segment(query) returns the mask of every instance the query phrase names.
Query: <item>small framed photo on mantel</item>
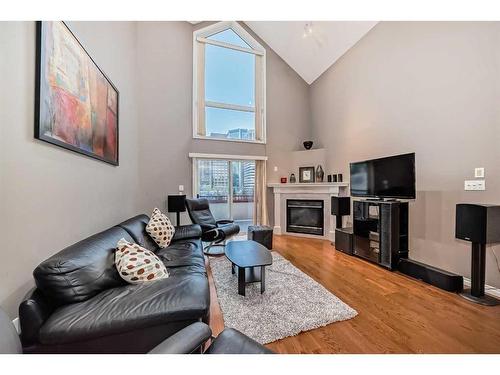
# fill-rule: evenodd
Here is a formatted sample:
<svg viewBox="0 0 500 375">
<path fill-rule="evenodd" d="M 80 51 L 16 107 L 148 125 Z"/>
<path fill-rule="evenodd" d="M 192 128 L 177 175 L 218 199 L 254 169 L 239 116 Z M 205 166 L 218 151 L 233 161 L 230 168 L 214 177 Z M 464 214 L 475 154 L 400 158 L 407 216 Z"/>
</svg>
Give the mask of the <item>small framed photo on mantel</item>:
<svg viewBox="0 0 500 375">
<path fill-rule="evenodd" d="M 310 167 L 300 167 L 299 170 L 299 182 L 302 183 L 314 183 L 315 181 L 315 170 L 314 166 Z"/>
</svg>

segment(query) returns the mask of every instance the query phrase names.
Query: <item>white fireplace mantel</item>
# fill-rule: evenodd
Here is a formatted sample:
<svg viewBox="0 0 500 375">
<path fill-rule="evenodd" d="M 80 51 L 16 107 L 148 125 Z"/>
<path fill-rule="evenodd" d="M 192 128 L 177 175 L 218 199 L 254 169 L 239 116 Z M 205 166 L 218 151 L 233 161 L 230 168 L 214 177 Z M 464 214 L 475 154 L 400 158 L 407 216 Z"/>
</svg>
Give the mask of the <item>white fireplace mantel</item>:
<svg viewBox="0 0 500 375">
<path fill-rule="evenodd" d="M 324 202 L 324 225 L 325 233 L 323 238 L 333 240 L 334 236 L 334 221 L 331 215 L 331 196 L 347 196 L 349 184 L 344 182 L 337 183 L 270 183 L 266 186 L 273 189 L 274 199 L 274 226 L 273 230 L 275 234 L 282 234 L 284 233 L 292 235 L 319 238 L 314 235 L 301 234 L 286 232 L 286 199 L 322 199 Z"/>
</svg>

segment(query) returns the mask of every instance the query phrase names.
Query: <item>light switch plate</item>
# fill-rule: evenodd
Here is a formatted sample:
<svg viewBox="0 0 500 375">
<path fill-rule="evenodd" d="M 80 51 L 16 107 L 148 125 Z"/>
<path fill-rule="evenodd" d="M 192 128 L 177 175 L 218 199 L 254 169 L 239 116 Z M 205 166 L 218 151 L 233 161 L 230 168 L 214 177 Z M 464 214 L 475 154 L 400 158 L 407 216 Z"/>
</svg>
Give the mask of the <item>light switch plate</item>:
<svg viewBox="0 0 500 375">
<path fill-rule="evenodd" d="M 485 189 L 485 180 L 466 180 L 464 183 L 464 190 L 469 191 L 484 191 Z"/>
<path fill-rule="evenodd" d="M 481 168 L 475 168 L 475 178 L 484 178 L 485 174 L 485 168 L 483 167 L 479 167 Z"/>
</svg>

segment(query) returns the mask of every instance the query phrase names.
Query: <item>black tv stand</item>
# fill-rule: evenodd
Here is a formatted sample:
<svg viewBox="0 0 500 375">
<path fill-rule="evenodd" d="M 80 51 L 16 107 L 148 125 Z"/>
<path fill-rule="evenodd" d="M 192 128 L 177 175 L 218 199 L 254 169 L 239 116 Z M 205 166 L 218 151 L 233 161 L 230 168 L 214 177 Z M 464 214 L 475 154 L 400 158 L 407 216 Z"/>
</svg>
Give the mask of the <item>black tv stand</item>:
<svg viewBox="0 0 500 375">
<path fill-rule="evenodd" d="M 353 208 L 353 254 L 364 259 L 382 266 L 391 270 L 397 269 L 400 258 L 408 258 L 408 202 L 396 201 L 371 200 L 354 201 Z"/>
</svg>

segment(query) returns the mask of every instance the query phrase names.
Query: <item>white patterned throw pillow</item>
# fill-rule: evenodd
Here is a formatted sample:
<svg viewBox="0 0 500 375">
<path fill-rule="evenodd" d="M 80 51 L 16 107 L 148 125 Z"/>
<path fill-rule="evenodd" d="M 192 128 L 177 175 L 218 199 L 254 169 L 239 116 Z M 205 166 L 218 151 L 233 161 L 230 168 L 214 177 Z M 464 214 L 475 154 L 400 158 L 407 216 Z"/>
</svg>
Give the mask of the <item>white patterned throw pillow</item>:
<svg viewBox="0 0 500 375">
<path fill-rule="evenodd" d="M 136 284 L 168 278 L 169 276 L 167 269 L 160 259 L 152 252 L 136 244 L 129 242 L 123 238 L 117 243 L 117 248 L 115 252 L 115 265 L 121 277 L 127 282 L 132 284 Z"/>
<path fill-rule="evenodd" d="M 155 208 L 148 223 L 146 227 L 146 231 L 157 244 L 161 248 L 168 247 L 174 235 L 175 231 L 175 227 L 171 223 L 168 217 L 161 212 L 158 208 Z"/>
</svg>

